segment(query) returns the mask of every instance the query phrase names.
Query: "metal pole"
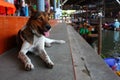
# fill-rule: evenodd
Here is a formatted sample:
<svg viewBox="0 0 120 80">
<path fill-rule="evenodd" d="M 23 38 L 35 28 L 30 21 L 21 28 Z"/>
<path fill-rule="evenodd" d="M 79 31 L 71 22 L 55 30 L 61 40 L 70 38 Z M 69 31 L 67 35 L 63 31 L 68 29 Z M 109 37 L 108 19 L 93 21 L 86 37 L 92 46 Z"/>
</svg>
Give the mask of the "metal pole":
<svg viewBox="0 0 120 80">
<path fill-rule="evenodd" d="M 58 8 L 60 8 L 60 0 L 58 0 Z"/>
<path fill-rule="evenodd" d="M 45 1 L 43 0 L 37 0 L 37 7 L 38 11 L 45 11 Z"/>
<path fill-rule="evenodd" d="M 63 0 L 59 0 L 62 1 L 60 3 L 62 11 L 63 9 L 63 4 L 62 6 Z M 63 21 L 63 14 L 62 16 L 62 23 Z"/>
<path fill-rule="evenodd" d="M 106 13 L 106 4 L 105 0 L 103 0 L 104 12 L 104 18 L 106 15 L 105 16 Z"/>
<path fill-rule="evenodd" d="M 55 13 L 54 14 L 54 19 L 56 19 L 56 0 L 54 0 L 54 5 L 53 9 Z"/>
</svg>

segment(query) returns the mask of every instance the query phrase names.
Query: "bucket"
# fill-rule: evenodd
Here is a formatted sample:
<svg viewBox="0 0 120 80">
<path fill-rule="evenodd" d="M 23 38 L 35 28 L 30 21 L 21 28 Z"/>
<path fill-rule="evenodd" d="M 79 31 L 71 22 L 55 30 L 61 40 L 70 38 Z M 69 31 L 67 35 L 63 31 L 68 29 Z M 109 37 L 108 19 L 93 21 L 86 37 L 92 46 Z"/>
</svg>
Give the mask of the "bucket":
<svg viewBox="0 0 120 80">
<path fill-rule="evenodd" d="M 115 58 L 105 58 L 104 60 L 107 65 L 112 68 L 116 63 L 117 62 Z"/>
</svg>

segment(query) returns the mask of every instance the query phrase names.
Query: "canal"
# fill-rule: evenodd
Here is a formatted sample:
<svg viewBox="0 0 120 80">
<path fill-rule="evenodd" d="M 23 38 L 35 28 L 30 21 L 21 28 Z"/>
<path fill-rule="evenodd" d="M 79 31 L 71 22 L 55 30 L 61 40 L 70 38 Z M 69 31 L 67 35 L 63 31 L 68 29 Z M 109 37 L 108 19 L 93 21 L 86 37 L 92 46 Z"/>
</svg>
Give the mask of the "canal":
<svg viewBox="0 0 120 80">
<path fill-rule="evenodd" d="M 106 57 L 120 56 L 120 31 L 115 31 L 107 30 L 103 30 L 102 33 L 102 54 Z"/>
</svg>

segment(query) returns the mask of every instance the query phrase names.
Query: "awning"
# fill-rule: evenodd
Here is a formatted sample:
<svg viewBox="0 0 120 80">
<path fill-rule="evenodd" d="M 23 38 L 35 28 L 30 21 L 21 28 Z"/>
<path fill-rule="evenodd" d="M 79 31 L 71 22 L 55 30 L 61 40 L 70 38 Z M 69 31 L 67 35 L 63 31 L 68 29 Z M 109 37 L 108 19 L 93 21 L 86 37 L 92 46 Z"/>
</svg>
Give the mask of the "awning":
<svg viewBox="0 0 120 80">
<path fill-rule="evenodd" d="M 0 0 L 0 14 L 9 14 L 7 15 L 12 14 L 14 14 L 16 9 L 14 5 L 14 4 L 9 3 L 4 1 L 5 0 Z"/>
</svg>

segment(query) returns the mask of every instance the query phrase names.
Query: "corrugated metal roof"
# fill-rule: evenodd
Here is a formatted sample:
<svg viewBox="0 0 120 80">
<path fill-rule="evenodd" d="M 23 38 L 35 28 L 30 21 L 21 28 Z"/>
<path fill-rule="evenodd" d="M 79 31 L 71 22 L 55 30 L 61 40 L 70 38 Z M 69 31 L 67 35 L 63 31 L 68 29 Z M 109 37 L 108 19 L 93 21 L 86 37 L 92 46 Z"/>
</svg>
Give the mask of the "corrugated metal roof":
<svg viewBox="0 0 120 80">
<path fill-rule="evenodd" d="M 73 5 L 71 4 L 83 5 L 88 4 L 92 4 L 96 2 L 100 2 L 99 1 L 101 2 L 101 0 L 66 0 L 68 1 L 64 4 Z M 65 0 L 62 1 L 64 2 Z"/>
</svg>

